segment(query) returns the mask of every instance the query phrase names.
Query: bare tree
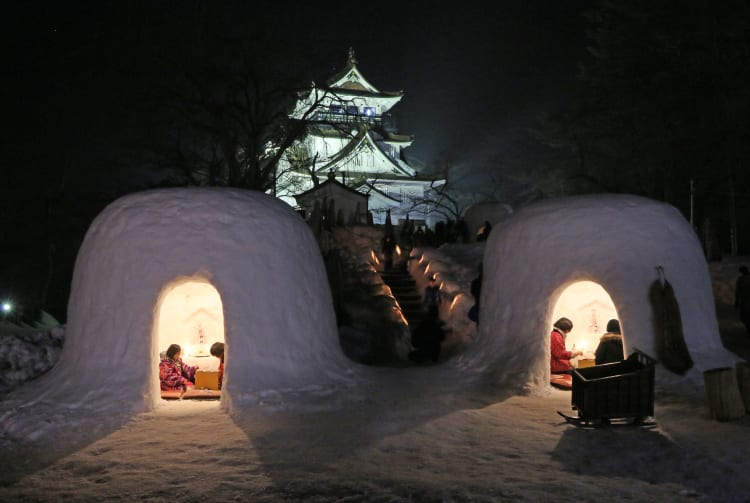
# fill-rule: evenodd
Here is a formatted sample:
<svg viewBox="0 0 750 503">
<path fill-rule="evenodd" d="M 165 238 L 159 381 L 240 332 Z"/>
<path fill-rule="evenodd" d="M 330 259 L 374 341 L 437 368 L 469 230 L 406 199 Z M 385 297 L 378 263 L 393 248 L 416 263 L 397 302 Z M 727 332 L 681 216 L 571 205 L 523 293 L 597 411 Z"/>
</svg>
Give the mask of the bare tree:
<svg viewBox="0 0 750 503">
<path fill-rule="evenodd" d="M 445 154 L 442 154 L 438 160 L 425 171 L 433 180 L 424 195 L 412 198 L 410 210 L 426 216 L 435 213 L 448 220 L 459 221 L 469 207 L 475 204 L 483 202 L 496 201 L 499 195 L 497 190 L 500 184 L 496 176 L 492 173 L 482 174 L 483 179 L 480 184 L 472 181 L 476 176 L 470 166 L 460 164 Z M 474 184 L 471 188 L 466 186 Z"/>
<path fill-rule="evenodd" d="M 184 183 L 194 185 L 215 185 L 247 188 L 287 195 L 299 193 L 310 181 L 317 186 L 321 169 L 318 154 L 309 150 L 303 141 L 306 135 L 323 128 L 342 136 L 351 135 L 352 120 L 336 120 L 327 113 L 329 101 L 339 102 L 344 108 L 349 101 L 328 90 L 313 88 L 315 92 L 294 85 L 295 79 L 272 73 L 274 68 L 253 55 L 235 48 L 229 62 L 212 61 L 190 73 L 184 85 L 177 91 L 171 91 L 167 101 L 173 121 L 169 135 L 169 149 L 163 149 L 159 164 L 170 168 Z M 296 102 L 303 96 L 308 96 L 305 108 L 298 114 L 290 114 Z M 359 131 L 367 125 L 358 124 Z"/>
</svg>

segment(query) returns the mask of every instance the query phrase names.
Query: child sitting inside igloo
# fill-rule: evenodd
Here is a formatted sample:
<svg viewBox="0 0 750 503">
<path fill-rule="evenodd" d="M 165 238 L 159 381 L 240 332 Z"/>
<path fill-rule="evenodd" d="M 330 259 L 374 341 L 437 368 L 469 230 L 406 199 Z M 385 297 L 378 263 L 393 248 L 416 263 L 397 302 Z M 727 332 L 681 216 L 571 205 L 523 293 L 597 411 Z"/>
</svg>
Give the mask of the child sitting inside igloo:
<svg viewBox="0 0 750 503">
<path fill-rule="evenodd" d="M 194 386 L 195 380 L 195 374 L 198 367 L 185 364 L 181 358 L 181 347 L 177 344 L 171 344 L 166 352 L 166 356 L 160 361 L 159 368 L 160 386 L 162 391 L 183 391 L 189 386 Z"/>
<path fill-rule="evenodd" d="M 571 372 L 572 370 L 571 359 L 582 355 L 582 351 L 571 351 L 566 349 L 565 340 L 568 334 L 572 331 L 573 325 L 572 321 L 568 318 L 562 317 L 556 321 L 550 335 L 550 346 L 551 344 L 550 359 L 551 385 L 563 389 L 572 389 L 572 379 Z"/>
</svg>

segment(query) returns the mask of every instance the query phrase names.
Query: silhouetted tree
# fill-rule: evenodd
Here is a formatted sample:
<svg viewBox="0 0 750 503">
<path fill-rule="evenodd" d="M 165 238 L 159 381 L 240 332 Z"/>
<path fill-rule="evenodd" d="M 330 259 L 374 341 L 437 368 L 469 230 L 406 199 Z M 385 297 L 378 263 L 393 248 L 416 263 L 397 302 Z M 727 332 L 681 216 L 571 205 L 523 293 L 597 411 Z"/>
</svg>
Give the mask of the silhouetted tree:
<svg viewBox="0 0 750 503">
<path fill-rule="evenodd" d="M 564 181 L 566 193 L 577 193 L 590 191 L 628 192 L 666 201 L 689 213 L 691 186 L 696 186 L 694 196 L 702 212 L 720 211 L 727 215 L 730 188 L 750 200 L 750 180 L 742 166 L 750 160 L 748 117 L 750 110 L 750 90 L 746 84 L 750 71 L 750 4 L 734 0 L 718 4 L 698 1 L 682 2 L 661 2 L 609 0 L 587 14 L 589 29 L 589 58 L 580 65 L 580 98 L 567 112 L 542 116 L 535 132 L 540 143 L 567 153 L 546 166 L 552 178 Z"/>
</svg>

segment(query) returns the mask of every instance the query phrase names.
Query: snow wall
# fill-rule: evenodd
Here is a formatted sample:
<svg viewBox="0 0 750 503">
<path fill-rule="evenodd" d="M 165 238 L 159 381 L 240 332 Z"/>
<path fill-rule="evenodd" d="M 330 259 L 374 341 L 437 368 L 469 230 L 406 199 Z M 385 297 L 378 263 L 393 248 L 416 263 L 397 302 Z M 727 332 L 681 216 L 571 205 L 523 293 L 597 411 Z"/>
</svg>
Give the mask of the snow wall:
<svg viewBox="0 0 750 503">
<path fill-rule="evenodd" d="M 678 210 L 667 204 L 636 196 L 608 194 L 560 198 L 536 203 L 518 211 L 490 234 L 484 253 L 484 277 L 477 340 L 454 363 L 464 371 L 528 391 L 549 389 L 550 332 L 553 324 L 553 309 L 561 293 L 572 283 L 587 280 L 600 284 L 612 298 L 623 328 L 626 356 L 636 348 L 653 357 L 658 356 L 649 291 L 652 283 L 658 279 L 657 266 L 663 267 L 665 277 L 672 284 L 680 310 L 684 335 L 694 366 L 681 377 L 657 364 L 657 382 L 687 382 L 703 385 L 702 372 L 711 368 L 731 366 L 740 359 L 726 350 L 721 343 L 707 262 L 694 231 Z"/>
<path fill-rule="evenodd" d="M 319 247 L 308 226 L 289 205 L 264 193 L 232 189 L 183 188 L 148 191 L 126 196 L 109 205 L 92 223 L 77 257 L 68 309 L 68 324 L 65 344 L 59 363 L 39 380 L 44 392 L 35 387 L 29 391 L 62 402 L 119 401 L 141 409 L 151 408 L 160 398 L 157 354 L 167 348 L 157 348 L 153 332 L 158 301 L 168 285 L 190 278 L 210 283 L 219 293 L 223 308 L 227 349 L 222 403 L 227 406 L 262 389 L 294 388 L 338 381 L 353 370 L 340 347 L 331 295 Z"/>
</svg>

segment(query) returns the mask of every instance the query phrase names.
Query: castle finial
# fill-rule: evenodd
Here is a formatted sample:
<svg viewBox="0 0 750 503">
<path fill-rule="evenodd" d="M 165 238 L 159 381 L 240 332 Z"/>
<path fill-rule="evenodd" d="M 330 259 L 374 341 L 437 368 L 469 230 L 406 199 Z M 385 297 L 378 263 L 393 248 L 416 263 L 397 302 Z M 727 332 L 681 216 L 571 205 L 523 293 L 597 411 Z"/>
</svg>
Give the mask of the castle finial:
<svg viewBox="0 0 750 503">
<path fill-rule="evenodd" d="M 357 59 L 356 61 L 355 53 L 353 47 L 351 47 L 349 48 L 348 57 L 349 63 L 353 64 L 357 64 Z"/>
</svg>

